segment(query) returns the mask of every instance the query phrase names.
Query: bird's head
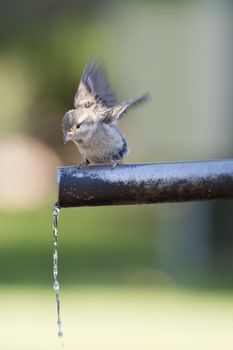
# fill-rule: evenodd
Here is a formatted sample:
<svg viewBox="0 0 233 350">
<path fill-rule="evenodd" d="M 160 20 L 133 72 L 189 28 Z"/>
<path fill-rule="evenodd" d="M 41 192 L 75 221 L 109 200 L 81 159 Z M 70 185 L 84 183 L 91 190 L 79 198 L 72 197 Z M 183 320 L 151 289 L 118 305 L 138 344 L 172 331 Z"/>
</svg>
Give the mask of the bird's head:
<svg viewBox="0 0 233 350">
<path fill-rule="evenodd" d="M 93 134 L 96 130 L 98 125 L 98 121 L 95 116 L 95 113 L 89 109 L 85 108 L 81 108 L 75 109 L 69 111 L 64 115 L 62 123 L 62 127 L 64 142 L 65 143 L 69 141 L 78 142 L 84 142 L 91 138 Z"/>
</svg>

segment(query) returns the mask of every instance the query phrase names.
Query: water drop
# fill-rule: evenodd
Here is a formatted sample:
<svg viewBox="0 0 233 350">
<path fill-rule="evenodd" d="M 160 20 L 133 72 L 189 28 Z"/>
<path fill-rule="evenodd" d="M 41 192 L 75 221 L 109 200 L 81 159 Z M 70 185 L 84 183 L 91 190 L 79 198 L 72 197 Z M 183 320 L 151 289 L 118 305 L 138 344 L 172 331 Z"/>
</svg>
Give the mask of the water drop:
<svg viewBox="0 0 233 350">
<path fill-rule="evenodd" d="M 53 288 L 55 291 L 59 291 L 59 282 L 57 281 L 55 281 L 53 287 Z"/>
</svg>

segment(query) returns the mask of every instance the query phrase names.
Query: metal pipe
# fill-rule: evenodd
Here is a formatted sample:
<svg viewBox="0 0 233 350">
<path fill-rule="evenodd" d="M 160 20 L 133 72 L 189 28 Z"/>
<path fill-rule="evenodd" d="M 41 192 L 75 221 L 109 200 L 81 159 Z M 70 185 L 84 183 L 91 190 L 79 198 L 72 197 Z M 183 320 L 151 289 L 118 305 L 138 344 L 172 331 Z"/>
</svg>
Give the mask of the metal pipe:
<svg viewBox="0 0 233 350">
<path fill-rule="evenodd" d="M 81 168 L 73 166 L 63 167 L 57 168 L 58 195 L 58 203 L 60 207 L 78 207 L 85 206 L 118 205 L 152 203 L 178 202 L 208 200 L 229 199 L 233 199 L 233 159 L 227 160 L 194 161 L 186 162 L 158 163 L 132 164 L 119 165 L 115 167 L 107 166 L 85 167 Z"/>
</svg>

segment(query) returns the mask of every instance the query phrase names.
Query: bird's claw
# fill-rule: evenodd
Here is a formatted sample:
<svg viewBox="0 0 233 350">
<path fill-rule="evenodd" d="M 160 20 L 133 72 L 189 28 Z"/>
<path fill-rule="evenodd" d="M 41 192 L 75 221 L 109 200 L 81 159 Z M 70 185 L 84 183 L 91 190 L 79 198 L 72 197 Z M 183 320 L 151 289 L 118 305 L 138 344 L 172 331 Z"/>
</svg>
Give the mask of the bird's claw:
<svg viewBox="0 0 233 350">
<path fill-rule="evenodd" d="M 111 163 L 112 168 L 114 168 L 123 162 L 120 160 L 112 160 Z"/>
<path fill-rule="evenodd" d="M 76 167 L 80 169 L 87 167 L 89 165 L 86 163 L 78 163 L 77 162 Z"/>
</svg>

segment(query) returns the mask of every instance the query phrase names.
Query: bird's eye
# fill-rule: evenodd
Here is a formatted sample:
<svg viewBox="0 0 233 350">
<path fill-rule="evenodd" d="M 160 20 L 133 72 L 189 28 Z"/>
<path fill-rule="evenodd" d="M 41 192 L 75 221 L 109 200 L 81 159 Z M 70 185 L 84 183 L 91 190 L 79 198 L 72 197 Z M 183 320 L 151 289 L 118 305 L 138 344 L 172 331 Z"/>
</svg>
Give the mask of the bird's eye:
<svg viewBox="0 0 233 350">
<path fill-rule="evenodd" d="M 80 128 L 80 124 L 77 124 L 76 127 L 78 130 Z"/>
</svg>

